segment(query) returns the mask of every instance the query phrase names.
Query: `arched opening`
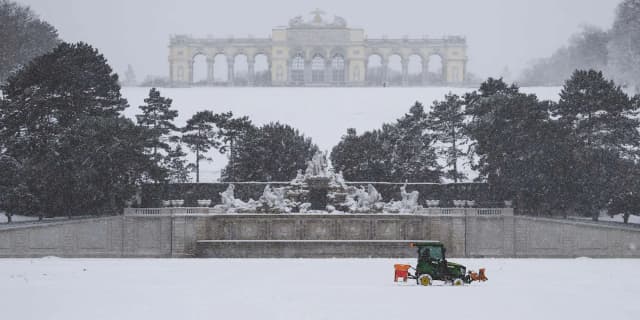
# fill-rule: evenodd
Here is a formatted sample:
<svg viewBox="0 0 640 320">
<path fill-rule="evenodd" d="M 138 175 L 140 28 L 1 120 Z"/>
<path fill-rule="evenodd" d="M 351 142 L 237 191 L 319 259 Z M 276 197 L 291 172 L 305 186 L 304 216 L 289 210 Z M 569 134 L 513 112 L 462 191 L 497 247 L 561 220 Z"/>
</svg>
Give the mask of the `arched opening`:
<svg viewBox="0 0 640 320">
<path fill-rule="evenodd" d="M 317 54 L 313 57 L 311 66 L 312 72 L 312 82 L 315 83 L 321 83 L 325 81 L 324 76 L 325 67 L 325 63 L 324 58 L 319 54 Z"/>
<path fill-rule="evenodd" d="M 240 86 L 244 86 L 248 85 L 248 57 L 244 54 L 239 54 L 234 57 L 234 85 Z"/>
<path fill-rule="evenodd" d="M 429 57 L 429 61 L 427 71 L 427 77 L 426 75 L 427 84 L 432 85 L 439 85 L 444 84 L 443 64 L 443 60 L 441 56 L 437 54 L 434 54 Z"/>
<path fill-rule="evenodd" d="M 414 54 L 409 56 L 408 63 L 408 84 L 414 86 L 418 86 L 422 84 L 423 64 L 422 58 L 418 54 Z"/>
<path fill-rule="evenodd" d="M 192 80 L 192 85 L 198 86 L 202 86 L 207 85 L 208 75 L 208 70 L 207 59 L 204 54 L 199 53 L 194 56 L 192 64 L 192 73 L 193 71 L 191 82 Z"/>
<path fill-rule="evenodd" d="M 226 56 L 223 54 L 217 54 L 214 58 L 214 82 L 219 85 L 225 85 L 229 81 L 228 76 L 228 65 Z"/>
<path fill-rule="evenodd" d="M 386 83 L 389 85 L 402 85 L 402 58 L 399 54 L 392 54 L 389 58 Z"/>
<path fill-rule="evenodd" d="M 375 54 L 368 57 L 367 63 L 366 78 L 368 85 L 378 86 L 383 84 L 383 80 L 382 57 L 379 55 Z"/>
<path fill-rule="evenodd" d="M 271 81 L 271 72 L 269 69 L 269 63 L 268 58 L 266 54 L 260 53 L 254 57 L 255 64 L 254 65 L 254 85 L 259 86 L 265 86 L 270 85 Z"/>
<path fill-rule="evenodd" d="M 337 55 L 334 55 L 331 62 L 332 76 L 332 81 L 335 83 L 344 83 L 345 81 L 345 61 L 343 56 L 339 54 L 335 54 Z"/>
<path fill-rule="evenodd" d="M 291 64 L 291 81 L 297 83 L 303 83 L 304 81 L 304 71 L 305 63 L 304 58 L 302 53 L 297 53 L 293 58 Z"/>
</svg>

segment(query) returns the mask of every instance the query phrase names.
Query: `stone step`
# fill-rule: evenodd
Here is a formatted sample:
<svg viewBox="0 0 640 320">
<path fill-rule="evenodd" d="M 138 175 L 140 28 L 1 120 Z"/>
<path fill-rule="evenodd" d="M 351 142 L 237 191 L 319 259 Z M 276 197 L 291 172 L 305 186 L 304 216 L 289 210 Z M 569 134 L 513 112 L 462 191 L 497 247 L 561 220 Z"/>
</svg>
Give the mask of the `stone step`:
<svg viewBox="0 0 640 320">
<path fill-rule="evenodd" d="M 198 240 L 196 247 L 196 256 L 211 258 L 413 258 L 417 257 L 417 248 L 410 247 L 410 243 L 425 241 L 423 240 Z"/>
</svg>

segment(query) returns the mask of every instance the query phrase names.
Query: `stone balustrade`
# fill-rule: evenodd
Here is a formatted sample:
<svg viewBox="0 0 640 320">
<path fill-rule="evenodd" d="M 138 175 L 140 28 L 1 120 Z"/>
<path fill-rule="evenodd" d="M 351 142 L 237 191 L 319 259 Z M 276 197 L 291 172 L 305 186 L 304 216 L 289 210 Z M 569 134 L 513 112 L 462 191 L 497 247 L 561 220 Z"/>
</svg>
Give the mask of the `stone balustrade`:
<svg viewBox="0 0 640 320">
<path fill-rule="evenodd" d="M 212 207 L 168 207 L 166 208 L 127 208 L 123 211 L 125 216 L 159 216 L 192 215 L 236 215 L 217 212 Z M 450 216 L 514 216 L 513 208 L 432 208 L 419 209 L 417 213 L 410 215 Z M 306 213 L 299 213 L 299 215 L 309 215 Z M 344 215 L 351 215 L 348 212 Z"/>
</svg>

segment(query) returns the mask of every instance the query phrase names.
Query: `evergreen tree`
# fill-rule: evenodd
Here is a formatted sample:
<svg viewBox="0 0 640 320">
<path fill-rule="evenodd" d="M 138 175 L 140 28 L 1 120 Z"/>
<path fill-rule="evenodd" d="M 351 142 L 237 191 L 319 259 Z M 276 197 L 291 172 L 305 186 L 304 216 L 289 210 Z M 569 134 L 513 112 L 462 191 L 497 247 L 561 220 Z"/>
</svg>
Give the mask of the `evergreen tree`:
<svg viewBox="0 0 640 320">
<path fill-rule="evenodd" d="M 550 120 L 549 111 L 551 103 L 538 101 L 537 96 L 520 93 L 518 87 L 508 85 L 501 80 L 490 79 L 481 85 L 480 91 L 466 95 L 467 112 L 472 118 L 467 127 L 469 135 L 473 141 L 472 146 L 480 161 L 473 167 L 478 170 L 481 178 L 489 183 L 493 196 L 499 199 L 515 199 L 520 208 L 537 210 L 544 203 L 556 203 L 553 197 L 563 198 L 571 191 L 571 187 L 565 183 L 560 185 L 556 184 L 572 172 L 562 172 L 572 161 L 564 156 L 566 148 L 562 136 L 563 132 Z"/>
<path fill-rule="evenodd" d="M 7 79 L 11 72 L 18 70 L 32 59 L 48 52 L 54 48 L 59 44 L 58 34 L 56 29 L 48 23 L 39 19 L 35 13 L 29 8 L 7 0 L 0 0 L 0 40 L 0 79 L 0 83 Z"/>
<path fill-rule="evenodd" d="M 358 136 L 355 129 L 348 129 L 346 135 L 342 137 L 341 141 L 333 148 L 330 156 L 333 167 L 337 172 L 342 171 L 345 178 L 350 181 L 392 181 L 392 165 L 387 152 L 390 148 L 388 139 L 382 139 L 388 135 L 382 130 L 376 130 L 368 131 Z M 390 127 L 384 127 L 388 130 Z"/>
<path fill-rule="evenodd" d="M 144 99 L 145 105 L 139 106 L 141 114 L 136 115 L 138 125 L 148 129 L 150 138 L 147 144 L 147 148 L 152 160 L 158 163 L 170 163 L 175 160 L 180 161 L 177 159 L 171 159 L 170 156 L 179 156 L 179 153 L 172 153 L 172 147 L 169 141 L 178 139 L 178 137 L 171 134 L 179 130 L 173 122 L 178 115 L 178 111 L 172 108 L 172 100 L 161 96 L 160 92 L 155 88 L 150 89 L 148 98 Z M 166 173 L 160 172 L 161 176 L 153 177 L 156 181 L 162 180 Z"/>
<path fill-rule="evenodd" d="M 458 170 L 458 160 L 465 155 L 461 147 L 468 142 L 465 131 L 465 115 L 462 109 L 464 105 L 465 100 L 456 95 L 451 93 L 445 96 L 445 100 L 440 102 L 438 101 L 434 102 L 433 106 L 429 115 L 429 127 L 433 132 L 434 136 L 434 140 L 442 145 L 439 153 L 445 157 L 446 163 L 451 169 L 445 173 L 445 177 L 451 179 L 456 183 L 462 179 L 466 179 L 466 176 Z"/>
<path fill-rule="evenodd" d="M 433 147 L 431 148 L 432 140 L 427 131 L 428 125 L 428 119 L 423 107 L 420 103 L 416 102 L 409 112 L 392 124 L 384 124 L 380 130 L 370 131 L 358 136 L 353 129 L 348 130 L 348 134 L 344 136 L 338 145 L 333 148 L 331 155 L 332 164 L 337 171 L 343 171 L 345 178 L 354 181 L 427 182 L 440 182 L 441 169 L 437 162 L 437 156 Z"/>
<path fill-rule="evenodd" d="M 125 73 L 125 77 L 124 82 L 123 82 L 125 86 L 135 86 L 137 85 L 137 81 L 135 73 L 132 66 L 130 65 L 128 65 Z"/>
<path fill-rule="evenodd" d="M 609 45 L 609 58 L 611 62 L 611 67 L 615 75 L 623 83 L 631 86 L 635 86 L 636 91 L 640 93 L 640 0 L 624 0 L 619 5 L 616 12 L 616 17 L 611 32 L 611 41 Z"/>
<path fill-rule="evenodd" d="M 603 209 L 610 200 L 617 181 L 616 169 L 623 159 L 636 160 L 639 154 L 640 136 L 638 129 L 640 123 L 637 118 L 638 106 L 635 100 L 628 97 L 622 90 L 611 81 L 607 81 L 601 72 L 591 70 L 587 71 L 578 70 L 565 84 L 560 95 L 560 100 L 553 110 L 553 114 L 564 127 L 569 131 L 571 136 L 576 141 L 574 150 L 577 159 L 575 166 L 581 169 L 575 174 L 581 187 L 578 194 L 580 202 L 584 205 L 581 209 L 591 213 L 593 218 L 597 219 L 599 209 Z"/>
<path fill-rule="evenodd" d="M 121 112 L 128 106 L 126 100 L 121 97 L 117 74 L 113 74 L 104 57 L 87 44 L 69 44 L 63 43 L 51 52 L 35 59 L 25 68 L 9 78 L 7 83 L 2 88 L 6 98 L 0 110 L 0 139 L 3 143 L 3 154 L 17 160 L 21 184 L 12 195 L 24 203 L 32 203 L 33 207 L 14 206 L 11 211 L 29 214 L 66 215 L 119 212 L 133 192 L 136 184 L 154 167 L 143 151 L 147 132 L 122 116 Z"/>
<path fill-rule="evenodd" d="M 427 131 L 429 126 L 428 121 L 428 116 L 425 112 L 421 103 L 417 102 L 409 109 L 411 110 L 401 118 L 393 125 L 387 125 L 388 129 L 383 128 L 383 133 L 386 133 L 389 149 L 388 155 L 392 166 L 392 181 L 400 182 L 404 181 L 415 182 L 440 182 L 440 178 L 442 174 L 441 168 L 437 162 L 437 156 L 435 150 L 432 146 L 432 137 Z"/>
<path fill-rule="evenodd" d="M 318 150 L 317 146 L 308 138 L 300 134 L 298 130 L 286 125 L 278 123 L 270 123 L 257 129 L 249 130 L 244 134 L 238 137 L 233 155 L 234 160 L 230 161 L 235 166 L 234 171 L 235 181 L 289 181 L 295 177 L 297 170 L 306 168 L 306 164 Z M 224 181 L 230 181 L 228 165 L 221 176 Z"/>
<path fill-rule="evenodd" d="M 188 120 L 186 125 L 183 130 L 182 142 L 186 144 L 196 155 L 194 170 L 196 173 L 196 183 L 200 183 L 200 161 L 203 160 L 211 161 L 211 158 L 206 156 L 207 152 L 212 148 L 216 149 L 220 147 L 221 143 L 219 137 L 216 124 L 219 122 L 219 116 L 210 111 L 200 111 L 193 115 L 191 119 Z"/>
<path fill-rule="evenodd" d="M 229 112 L 227 113 L 219 114 L 218 128 L 219 126 L 219 135 L 221 136 L 223 144 L 219 150 L 223 153 L 228 153 L 229 162 L 226 168 L 226 174 L 229 181 L 235 181 L 234 173 L 235 171 L 235 166 L 234 162 L 235 158 L 234 154 L 236 141 L 248 133 L 255 128 L 247 116 L 237 118 L 233 118 L 233 113 Z"/>
<path fill-rule="evenodd" d="M 183 150 L 180 141 L 176 141 L 175 146 L 169 149 L 162 166 L 168 170 L 168 181 L 172 183 L 186 183 L 190 182 L 190 179 L 188 162 L 185 158 L 186 154 Z"/>
</svg>

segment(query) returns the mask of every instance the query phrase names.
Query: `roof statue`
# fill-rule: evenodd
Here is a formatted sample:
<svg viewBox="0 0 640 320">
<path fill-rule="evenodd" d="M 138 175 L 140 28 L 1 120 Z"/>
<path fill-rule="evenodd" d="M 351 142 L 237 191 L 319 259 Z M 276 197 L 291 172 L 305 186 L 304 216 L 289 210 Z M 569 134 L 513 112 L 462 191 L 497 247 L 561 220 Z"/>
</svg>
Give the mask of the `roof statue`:
<svg viewBox="0 0 640 320">
<path fill-rule="evenodd" d="M 347 24 L 346 19 L 338 16 L 334 16 L 333 22 L 329 22 L 322 17 L 327 14 L 324 10 L 317 9 L 310 12 L 311 16 L 312 16 L 310 20 L 306 20 L 301 14 L 289 20 L 289 27 L 292 28 L 346 28 Z"/>
<path fill-rule="evenodd" d="M 310 12 L 314 17 L 312 21 L 315 24 L 319 24 L 323 23 L 323 19 L 322 16 L 323 14 L 324 16 L 325 12 L 319 9 L 315 9 L 315 10 Z"/>
</svg>

